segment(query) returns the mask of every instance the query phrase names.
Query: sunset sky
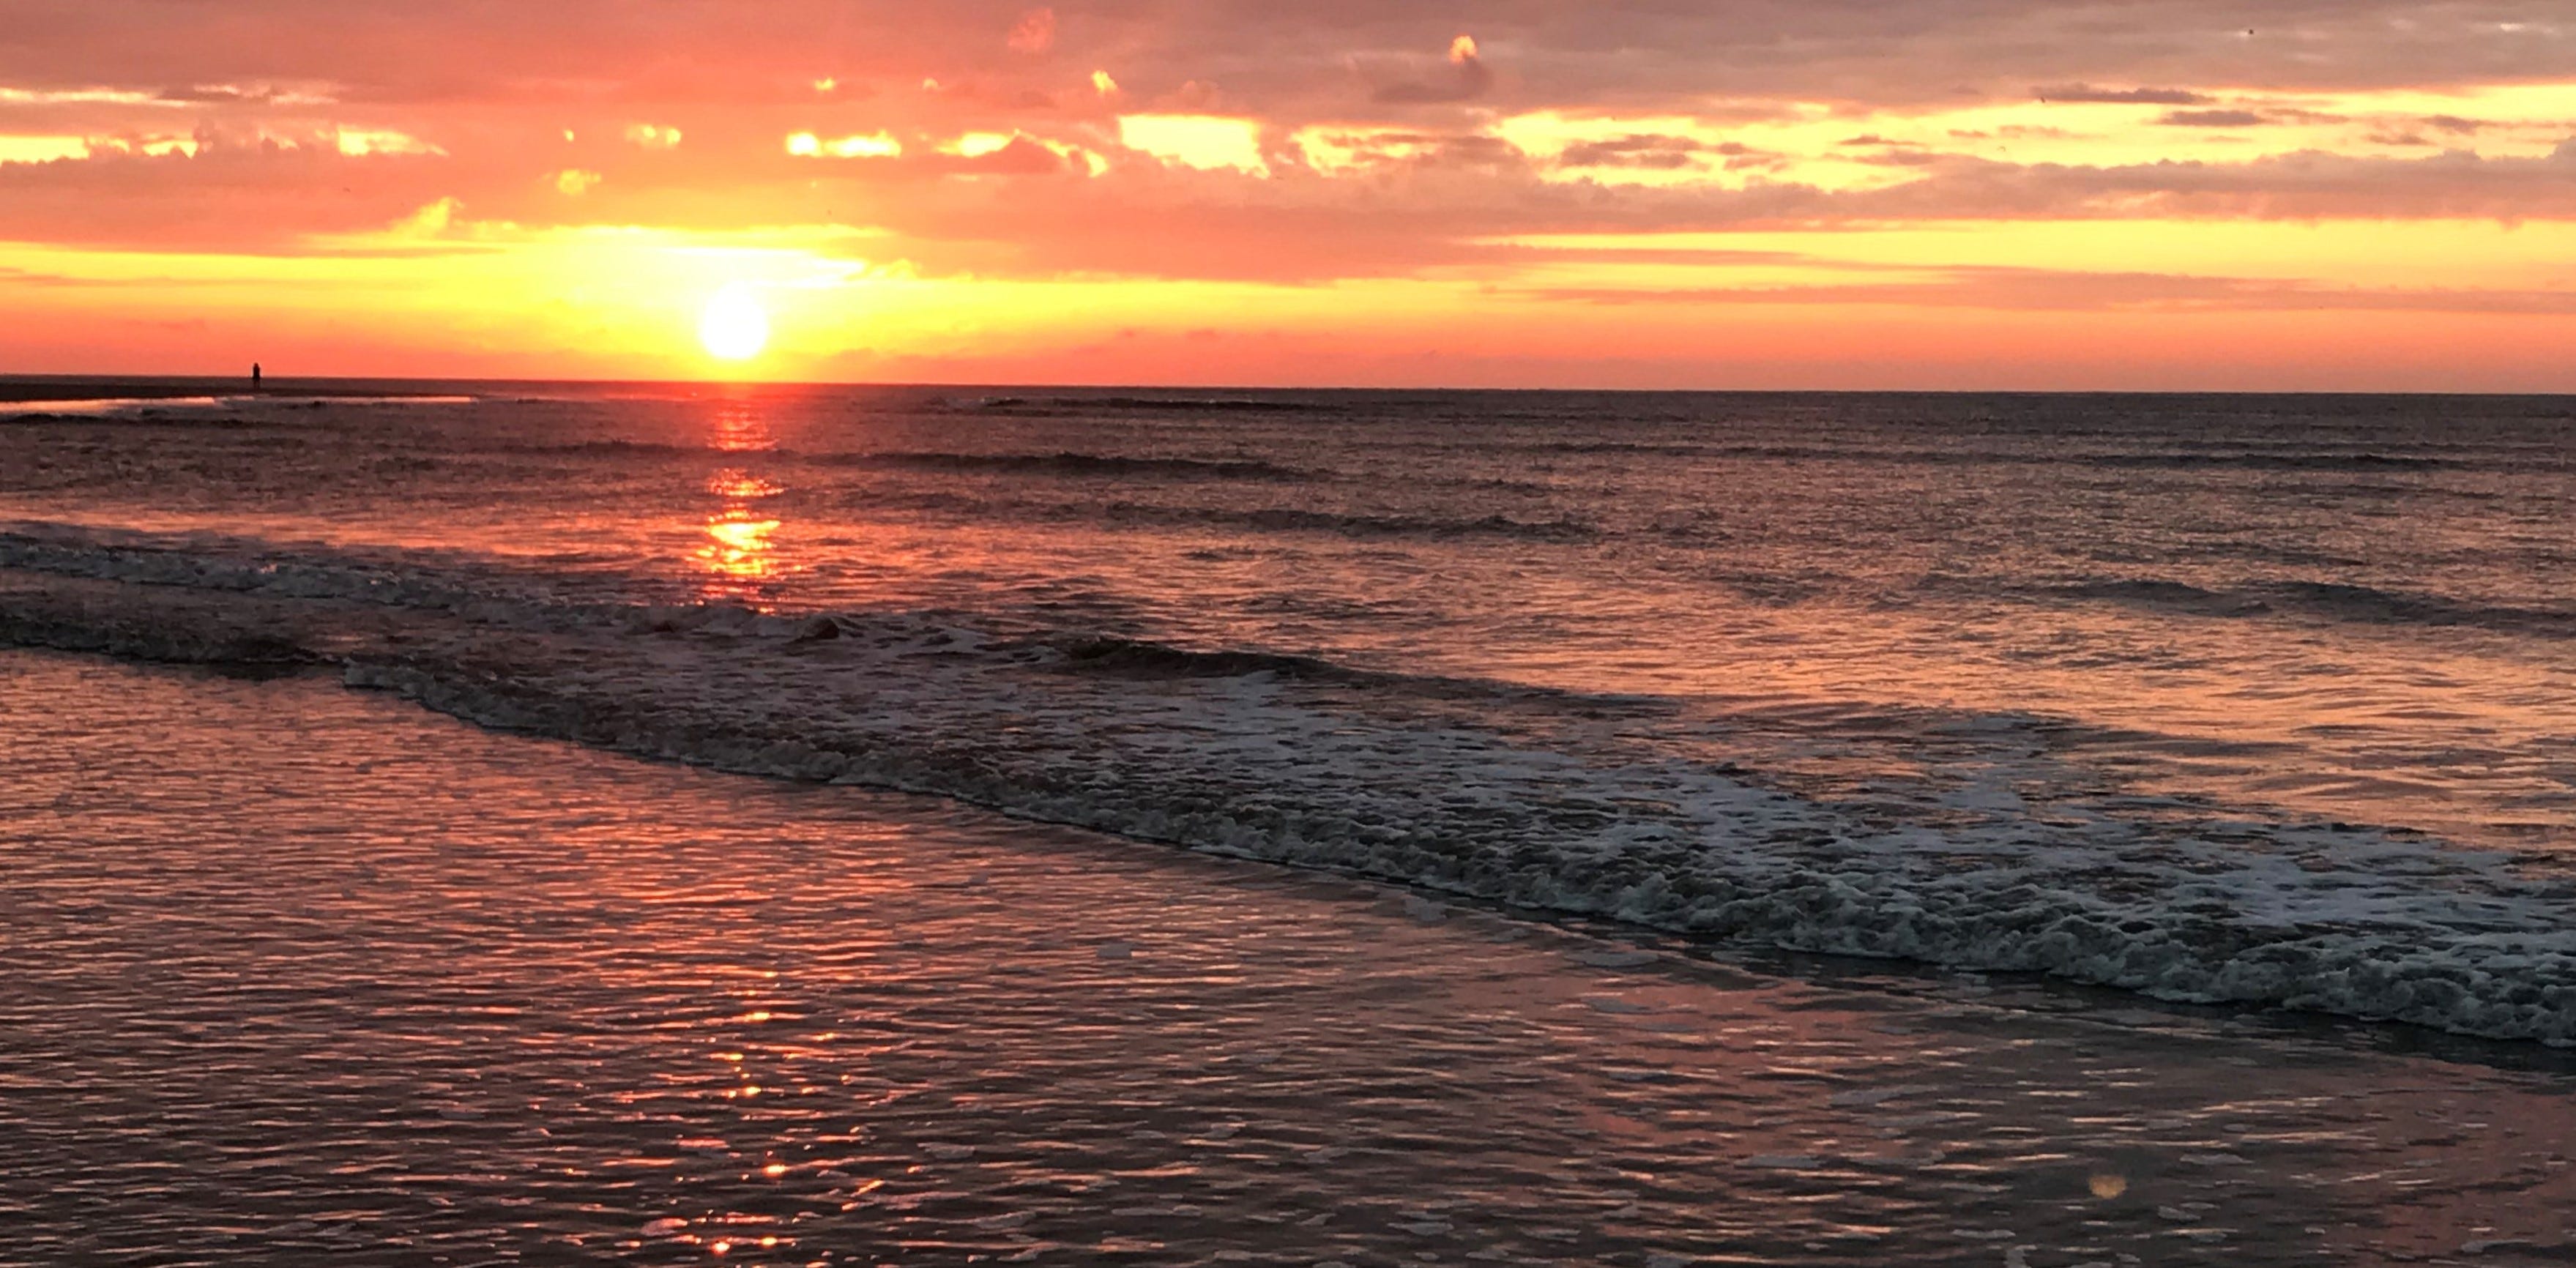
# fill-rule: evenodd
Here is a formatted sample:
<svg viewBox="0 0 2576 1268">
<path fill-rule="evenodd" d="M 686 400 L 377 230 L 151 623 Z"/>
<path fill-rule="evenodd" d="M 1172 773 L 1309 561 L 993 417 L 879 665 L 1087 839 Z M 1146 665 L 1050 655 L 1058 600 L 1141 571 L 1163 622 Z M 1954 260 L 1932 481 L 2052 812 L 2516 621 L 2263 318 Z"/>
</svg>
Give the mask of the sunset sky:
<svg viewBox="0 0 2576 1268">
<path fill-rule="evenodd" d="M 664 0 L 356 5 L 340 0 L 11 0 L 0 36 L 0 372 L 316 374 L 927 381 L 1680 387 L 2058 387 L 2576 390 L 2576 11 L 2565 2 L 1874 0 L 1429 4 L 1366 0 L 1018 4 Z M 767 319 L 766 348 L 740 362 L 710 356 L 699 328 L 718 298 Z"/>
</svg>

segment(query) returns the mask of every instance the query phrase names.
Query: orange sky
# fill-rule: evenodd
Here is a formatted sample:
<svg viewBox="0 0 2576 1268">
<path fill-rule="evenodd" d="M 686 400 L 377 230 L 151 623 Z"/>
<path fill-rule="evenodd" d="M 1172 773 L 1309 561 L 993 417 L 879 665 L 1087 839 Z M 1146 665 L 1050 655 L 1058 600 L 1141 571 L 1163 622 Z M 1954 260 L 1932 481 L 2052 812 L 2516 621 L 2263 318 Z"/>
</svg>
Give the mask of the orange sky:
<svg viewBox="0 0 2576 1268">
<path fill-rule="evenodd" d="M 371 5 L 305 0 L 15 0 L 0 45 L 0 372 L 237 373 L 256 357 L 280 374 L 978 381 L 1701 387 L 2022 387 L 2576 390 L 2576 20 L 2560 2 L 1843 0 L 1755 3 L 1313 3 L 887 4 L 869 0 Z M 766 314 L 769 342 L 749 361 L 719 362 L 700 343 L 701 316 L 720 293 Z"/>
</svg>

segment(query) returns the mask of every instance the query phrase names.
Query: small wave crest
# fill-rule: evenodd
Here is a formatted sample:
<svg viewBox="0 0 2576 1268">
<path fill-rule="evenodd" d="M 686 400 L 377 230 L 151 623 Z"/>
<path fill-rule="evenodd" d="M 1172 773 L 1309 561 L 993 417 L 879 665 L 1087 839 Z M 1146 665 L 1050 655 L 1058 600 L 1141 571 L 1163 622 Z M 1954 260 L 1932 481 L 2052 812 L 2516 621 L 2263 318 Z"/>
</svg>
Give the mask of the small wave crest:
<svg viewBox="0 0 2576 1268">
<path fill-rule="evenodd" d="M 2576 610 L 2492 604 L 2433 595 L 2384 590 L 2368 586 L 2325 582 L 2299 581 L 2274 583 L 2265 587 L 2281 604 L 2343 620 L 2369 623 L 2473 626 L 2503 631 L 2559 637 L 2576 637 Z"/>
<path fill-rule="evenodd" d="M 937 403 L 937 407 L 946 411 L 1017 416 L 1051 416 L 1088 413 L 1302 414 L 1339 413 L 1342 408 L 1329 402 L 1249 398 L 1209 397 L 1172 397 L 1129 395 L 1002 395 L 980 397 L 950 398 Z"/>
<path fill-rule="evenodd" d="M 932 451 L 893 451 L 885 452 L 816 455 L 812 460 L 833 465 L 902 467 L 935 470 L 1121 478 L 1149 478 L 1276 482 L 1297 482 L 1317 478 L 1314 472 L 1258 460 L 1116 455 L 1063 451 L 1048 453 L 983 453 Z"/>
<path fill-rule="evenodd" d="M 1106 636 L 1089 636 L 1056 643 L 1064 655 L 1067 668 L 1082 672 L 1171 678 L 1236 677 L 1263 674 L 1291 680 L 1349 682 L 1379 677 L 1309 656 L 1242 650 L 1196 651 L 1148 641 Z"/>
<path fill-rule="evenodd" d="M 2100 600 L 2205 615 L 2250 615 L 2270 611 L 2269 605 L 2250 595 L 2217 592 L 2178 581 L 2151 579 L 2111 579 L 2080 582 L 2046 589 L 2042 593 L 2054 597 L 2075 600 Z"/>
<path fill-rule="evenodd" d="M 2094 465 L 2109 467 L 2208 468 L 2284 471 L 2315 471 L 2438 470 L 2462 465 L 2458 460 L 2426 456 L 2367 452 L 2332 453 L 2264 452 L 2235 452 L 2227 453 L 2177 453 L 2101 454 L 2088 459 Z"/>
<path fill-rule="evenodd" d="M 1363 687 L 1377 693 L 1423 700 L 1471 701 L 1494 706 L 1545 702 L 1574 707 L 1593 717 L 1613 715 L 1640 716 L 1670 712 L 1670 703 L 1656 698 L 1574 691 L 1473 678 L 1394 672 L 1359 667 L 1316 656 L 1252 649 L 1192 649 L 1154 641 L 1112 635 L 1088 634 L 1040 640 L 1039 644 L 1061 657 L 1057 667 L 1067 673 L 1152 680 L 1241 679 Z"/>
<path fill-rule="evenodd" d="M 604 456 L 637 455 L 661 456 L 676 455 L 700 455 L 720 452 L 711 445 L 702 444 L 689 445 L 615 438 L 560 442 L 506 443 L 487 446 L 491 450 L 504 453 L 536 455 L 600 455 Z"/>
<path fill-rule="evenodd" d="M 2285 616 L 2361 625 L 2460 626 L 2547 637 L 2576 637 L 2576 609 L 2488 603 L 2437 595 L 2388 590 L 2360 584 L 2299 580 L 2268 580 L 2215 590 L 2177 581 L 2144 577 L 2083 581 L 2034 591 L 2040 598 L 2115 602 L 2164 611 L 2215 617 Z"/>
<path fill-rule="evenodd" d="M 1128 480 L 1215 481 L 1298 483 L 1324 478 L 1322 473 L 1260 460 L 1105 454 L 1074 451 L 1034 452 L 905 451 L 897 450 L 821 451 L 779 448 L 760 451 L 763 458 L 844 468 L 935 471 Z M 552 442 L 508 442 L 484 446 L 492 452 L 545 456 L 654 457 L 702 457 L 730 452 L 708 443 L 677 443 L 621 438 Z"/>
<path fill-rule="evenodd" d="M 1328 533 L 1357 538 L 1422 536 L 1440 538 L 1496 537 L 1536 541 L 1575 542 L 1597 538 L 1599 529 L 1573 520 L 1525 520 L 1499 514 L 1470 519 L 1322 511 L 1281 507 L 1241 509 L 1152 507 L 1121 503 L 1105 508 L 1113 520 L 1152 520 L 1214 523 L 1276 533 Z"/>
</svg>

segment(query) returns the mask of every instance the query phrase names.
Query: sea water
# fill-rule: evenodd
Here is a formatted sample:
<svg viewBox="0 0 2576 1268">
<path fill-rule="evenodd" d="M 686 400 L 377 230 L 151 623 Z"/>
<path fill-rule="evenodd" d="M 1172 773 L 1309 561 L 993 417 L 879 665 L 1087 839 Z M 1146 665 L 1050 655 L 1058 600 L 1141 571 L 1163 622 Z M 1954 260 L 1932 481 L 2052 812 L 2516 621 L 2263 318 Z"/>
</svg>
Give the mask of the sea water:
<svg viewBox="0 0 2576 1268">
<path fill-rule="evenodd" d="M 1371 877 L 1498 907 L 1603 918 L 1719 944 L 2036 974 L 2178 1000 L 2399 1020 L 2465 1034 L 2576 1045 L 2576 497 L 2576 402 L 2509 398 L 1698 395 L 433 385 L 375 399 L 255 397 L 12 406 L 0 420 L 0 639 L 278 674 L 307 669 L 487 725 L 742 773 L 921 793 L 1137 841 Z"/>
</svg>

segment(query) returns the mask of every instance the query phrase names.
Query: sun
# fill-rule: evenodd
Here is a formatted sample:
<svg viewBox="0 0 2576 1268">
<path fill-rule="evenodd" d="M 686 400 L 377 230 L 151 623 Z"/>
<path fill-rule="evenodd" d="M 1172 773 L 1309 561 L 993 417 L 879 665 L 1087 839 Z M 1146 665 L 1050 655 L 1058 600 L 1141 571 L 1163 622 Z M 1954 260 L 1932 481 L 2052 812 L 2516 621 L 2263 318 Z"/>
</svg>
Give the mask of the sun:
<svg viewBox="0 0 2576 1268">
<path fill-rule="evenodd" d="M 723 286 L 710 300 L 703 313 L 699 329 L 700 340 L 710 355 L 725 361 L 743 361 L 758 355 L 767 343 L 770 331 L 767 315 L 749 289 L 740 282 Z"/>
</svg>

